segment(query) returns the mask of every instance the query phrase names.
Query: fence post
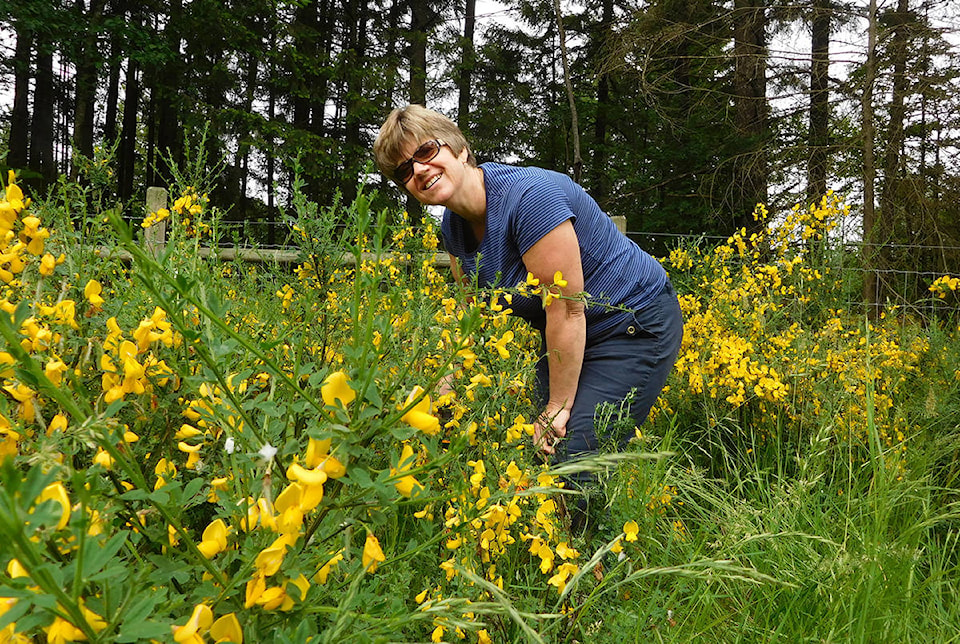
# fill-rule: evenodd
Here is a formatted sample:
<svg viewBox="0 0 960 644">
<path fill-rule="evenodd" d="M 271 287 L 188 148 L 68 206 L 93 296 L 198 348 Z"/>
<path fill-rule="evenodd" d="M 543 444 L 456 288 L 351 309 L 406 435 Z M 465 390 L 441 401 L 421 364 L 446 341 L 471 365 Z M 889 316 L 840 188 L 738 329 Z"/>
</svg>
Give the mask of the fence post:
<svg viewBox="0 0 960 644">
<path fill-rule="evenodd" d="M 144 240 L 145 246 L 148 252 L 155 256 L 162 252 L 165 245 L 165 233 L 167 221 L 163 220 L 154 224 L 144 230 Z M 159 187 L 148 187 L 146 194 L 146 211 L 148 215 L 154 213 L 163 208 L 167 208 L 167 189 Z"/>
<path fill-rule="evenodd" d="M 626 234 L 626 217 L 621 215 L 612 215 L 611 218 L 614 222 L 617 228 L 621 234 Z"/>
</svg>

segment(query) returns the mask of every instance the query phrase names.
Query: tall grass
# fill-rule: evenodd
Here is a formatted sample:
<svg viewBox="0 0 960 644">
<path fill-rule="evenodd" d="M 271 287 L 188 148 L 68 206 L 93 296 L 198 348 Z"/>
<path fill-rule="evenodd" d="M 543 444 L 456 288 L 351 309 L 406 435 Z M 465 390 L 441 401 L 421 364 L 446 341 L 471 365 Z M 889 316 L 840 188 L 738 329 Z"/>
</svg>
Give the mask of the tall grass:
<svg viewBox="0 0 960 644">
<path fill-rule="evenodd" d="M 4 239 L 0 421 L 0 641 L 358 641 L 594 642 L 653 641 L 950 641 L 957 638 L 957 457 L 960 444 L 960 347 L 955 320 L 913 320 L 897 311 L 873 321 L 839 310 L 848 288 L 811 264 L 831 266 L 828 230 L 846 213 L 842 202 L 828 197 L 810 210 L 798 209 L 757 237 L 741 232 L 714 248 L 680 247 L 663 260 L 678 287 L 687 321 L 682 357 L 658 406 L 627 451 L 551 468 L 539 463 L 529 447 L 536 334 L 508 316 L 509 301 L 528 286 L 476 291 L 466 304 L 431 260 L 438 242 L 433 228 L 412 229 L 401 213 L 371 211 L 369 195 L 320 207 L 296 194 L 286 218 L 303 254 L 296 268 L 249 265 L 200 256 L 222 217 L 186 172 L 173 207 L 146 220 L 169 219 L 170 241 L 161 254 L 148 253 L 117 215 L 74 184 L 31 206 L 8 185 L 2 223 L 11 229 Z M 598 472 L 600 510 L 588 537 L 570 535 L 561 478 L 573 467 Z M 440 379 L 451 382 L 452 394 L 434 395 Z"/>
</svg>

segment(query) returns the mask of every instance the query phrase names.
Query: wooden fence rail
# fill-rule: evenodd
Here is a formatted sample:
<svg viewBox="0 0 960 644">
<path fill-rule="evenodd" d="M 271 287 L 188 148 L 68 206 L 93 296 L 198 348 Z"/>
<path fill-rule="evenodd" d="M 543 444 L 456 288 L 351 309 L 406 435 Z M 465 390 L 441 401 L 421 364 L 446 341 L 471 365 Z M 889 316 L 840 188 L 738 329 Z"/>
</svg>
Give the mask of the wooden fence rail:
<svg viewBox="0 0 960 644">
<path fill-rule="evenodd" d="M 267 249 L 232 247 L 220 248 L 202 247 L 199 252 L 201 257 L 209 257 L 215 254 L 222 260 L 231 261 L 238 260 L 252 262 L 288 264 L 303 261 L 303 254 L 297 249 Z M 167 220 L 162 220 L 144 230 L 144 247 L 155 255 L 159 254 L 166 245 L 166 230 Z M 146 213 L 153 213 L 167 206 L 167 190 L 159 187 L 148 187 L 146 195 Z M 443 251 L 434 254 L 434 265 L 447 268 L 450 264 L 449 256 Z M 621 216 L 614 216 L 613 219 L 621 233 L 625 235 L 626 219 Z M 338 262 L 345 265 L 355 264 L 356 259 L 352 254 L 343 254 Z M 371 253 L 362 253 L 361 260 L 372 260 L 378 257 Z M 121 251 L 118 256 L 123 259 L 130 259 L 125 252 Z M 391 253 L 379 254 L 380 258 L 393 257 Z"/>
</svg>

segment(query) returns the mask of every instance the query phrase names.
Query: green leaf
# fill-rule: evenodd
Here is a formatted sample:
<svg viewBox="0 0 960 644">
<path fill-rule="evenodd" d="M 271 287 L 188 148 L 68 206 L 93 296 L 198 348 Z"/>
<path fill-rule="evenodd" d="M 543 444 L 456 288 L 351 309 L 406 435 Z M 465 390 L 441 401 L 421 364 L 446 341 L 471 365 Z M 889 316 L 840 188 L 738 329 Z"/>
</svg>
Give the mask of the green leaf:
<svg viewBox="0 0 960 644">
<path fill-rule="evenodd" d="M 358 466 L 349 470 L 347 475 L 343 478 L 349 482 L 357 485 L 362 488 L 367 489 L 374 487 L 375 485 L 368 472 L 363 468 Z"/>
<path fill-rule="evenodd" d="M 28 300 L 24 299 L 16 308 L 13 317 L 12 323 L 14 328 L 19 330 L 22 324 L 32 313 L 32 308 Z"/>
<path fill-rule="evenodd" d="M 417 430 L 405 424 L 397 424 L 390 428 L 390 432 L 392 436 L 401 441 L 407 440 L 415 434 Z"/>
<path fill-rule="evenodd" d="M 123 643 L 155 640 L 166 641 L 170 635 L 170 625 L 147 620 L 129 620 L 123 624 L 117 636 L 115 641 Z"/>
<path fill-rule="evenodd" d="M 24 615 L 33 608 L 32 603 L 25 595 L 24 598 L 20 599 L 4 613 L 0 615 L 0 633 L 9 624 L 17 621 Z M 8 589 L 4 586 L 4 594 L 8 594 Z"/>
<path fill-rule="evenodd" d="M 149 576 L 149 581 L 158 586 L 162 586 L 169 585 L 172 580 L 182 584 L 191 579 L 191 570 L 193 570 L 188 564 L 181 560 L 175 560 L 168 556 L 154 555 L 148 558 L 154 564 L 155 568 Z"/>
<path fill-rule="evenodd" d="M 103 569 L 110 560 L 116 555 L 126 542 L 128 535 L 128 531 L 121 531 L 109 539 L 102 547 L 98 547 L 93 543 L 89 543 L 89 547 L 85 548 L 83 561 L 81 570 L 81 574 L 84 579 L 88 579 Z"/>
<path fill-rule="evenodd" d="M 183 491 L 183 498 L 185 503 L 191 501 L 195 496 L 199 494 L 201 490 L 207 482 L 207 481 L 201 478 L 197 478 L 190 481 L 185 487 Z"/>
<path fill-rule="evenodd" d="M 148 497 L 152 502 L 161 505 L 168 503 L 170 498 L 170 494 L 162 488 L 149 494 Z"/>
<path fill-rule="evenodd" d="M 126 492 L 121 495 L 119 499 L 126 501 L 140 501 L 144 500 L 148 498 L 148 492 L 144 490 L 140 489 L 134 489 Z"/>
<path fill-rule="evenodd" d="M 129 607 L 125 612 L 123 619 L 123 623 L 131 623 L 143 621 L 154 611 L 156 605 L 160 602 L 166 600 L 166 591 L 162 589 L 158 589 L 142 595 L 131 603 Z"/>
</svg>

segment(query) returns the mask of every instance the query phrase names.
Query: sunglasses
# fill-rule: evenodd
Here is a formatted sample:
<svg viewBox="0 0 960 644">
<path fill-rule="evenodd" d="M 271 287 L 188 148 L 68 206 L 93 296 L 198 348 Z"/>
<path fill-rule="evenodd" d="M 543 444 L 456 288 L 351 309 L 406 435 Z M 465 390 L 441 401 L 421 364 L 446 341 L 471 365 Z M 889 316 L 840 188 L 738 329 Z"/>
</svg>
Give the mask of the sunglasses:
<svg viewBox="0 0 960 644">
<path fill-rule="evenodd" d="M 426 142 L 420 145 L 411 157 L 397 166 L 393 173 L 394 180 L 404 186 L 414 174 L 414 162 L 424 164 L 433 160 L 439 153 L 442 146 L 447 145 L 445 142 L 439 139 L 435 139 Z"/>
</svg>

